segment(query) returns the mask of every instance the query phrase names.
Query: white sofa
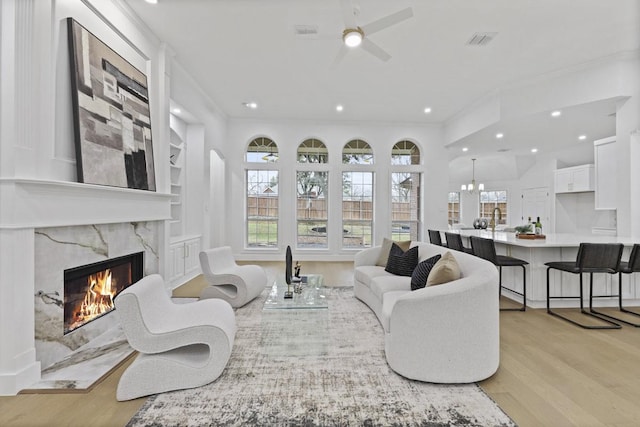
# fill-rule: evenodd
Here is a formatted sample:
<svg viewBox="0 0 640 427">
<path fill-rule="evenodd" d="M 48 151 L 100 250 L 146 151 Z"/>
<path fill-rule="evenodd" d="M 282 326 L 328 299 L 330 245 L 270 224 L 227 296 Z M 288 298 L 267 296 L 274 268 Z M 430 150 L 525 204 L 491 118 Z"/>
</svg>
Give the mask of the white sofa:
<svg viewBox="0 0 640 427">
<path fill-rule="evenodd" d="M 399 374 L 410 379 L 438 383 L 469 383 L 486 379 L 495 373 L 499 364 L 499 326 L 498 273 L 496 267 L 487 261 L 466 253 L 451 251 L 461 269 L 461 278 L 452 282 L 411 291 L 411 277 L 397 276 L 385 271 L 384 267 L 375 265 L 381 250 L 379 246 L 366 249 L 356 254 L 354 261 L 354 292 L 356 297 L 368 305 L 378 318 L 384 330 L 386 359 L 390 367 Z M 420 261 L 447 252 L 447 248 L 418 242 Z"/>
</svg>

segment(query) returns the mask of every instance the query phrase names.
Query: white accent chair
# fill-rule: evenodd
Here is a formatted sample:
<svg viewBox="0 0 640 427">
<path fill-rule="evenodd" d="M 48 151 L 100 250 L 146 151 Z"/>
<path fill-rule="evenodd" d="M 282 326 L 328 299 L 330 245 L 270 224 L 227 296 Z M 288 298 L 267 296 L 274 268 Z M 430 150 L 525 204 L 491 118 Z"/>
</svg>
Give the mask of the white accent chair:
<svg viewBox="0 0 640 427">
<path fill-rule="evenodd" d="M 236 265 L 230 246 L 225 246 L 201 251 L 199 255 L 202 272 L 209 285 L 201 291 L 200 299 L 215 298 L 223 299 L 228 302 L 234 307 L 241 307 L 260 295 L 267 285 L 267 275 L 262 267 L 255 265 Z"/>
<path fill-rule="evenodd" d="M 212 382 L 221 375 L 230 357 L 236 332 L 235 314 L 231 306 L 225 301 L 212 299 L 180 304 L 173 303 L 168 294 L 161 275 L 153 274 L 143 278 L 120 293 L 114 300 L 115 312 L 130 345 L 140 353 L 119 379 L 116 395 L 117 401 L 123 401 L 168 391 L 198 387 Z"/>
</svg>

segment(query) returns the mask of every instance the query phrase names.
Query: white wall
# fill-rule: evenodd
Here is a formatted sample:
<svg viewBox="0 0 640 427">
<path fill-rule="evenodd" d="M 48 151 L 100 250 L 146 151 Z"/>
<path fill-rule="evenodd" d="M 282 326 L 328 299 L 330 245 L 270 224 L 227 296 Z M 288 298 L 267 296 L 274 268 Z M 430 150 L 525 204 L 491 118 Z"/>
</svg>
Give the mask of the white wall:
<svg viewBox="0 0 640 427">
<path fill-rule="evenodd" d="M 302 121 L 269 121 L 233 119 L 229 121 L 227 144 L 224 148 L 228 183 L 227 187 L 226 208 L 228 220 L 228 242 L 236 253 L 251 253 L 250 249 L 245 249 L 244 196 L 245 151 L 249 142 L 257 136 L 267 136 L 277 143 L 280 157 L 278 164 L 281 168 L 280 183 L 279 187 L 281 200 L 279 245 L 281 250 L 295 240 L 295 209 L 289 209 L 281 203 L 293 203 L 296 152 L 299 144 L 306 139 L 313 137 L 323 141 L 329 150 L 329 177 L 338 176 L 341 172 L 342 162 L 341 158 L 343 145 L 356 137 L 368 142 L 374 151 L 374 169 L 376 176 L 376 185 L 374 221 L 374 242 L 378 242 L 390 234 L 390 219 L 389 205 L 390 153 L 394 144 L 403 139 L 411 140 L 420 147 L 423 164 L 418 168 L 423 174 L 423 208 L 424 228 L 445 228 L 447 221 L 446 216 L 448 179 L 447 158 L 443 143 L 443 134 L 440 126 L 419 125 L 359 123 L 321 123 Z M 340 229 L 341 213 L 338 207 L 342 191 L 336 189 L 330 189 L 330 228 Z M 334 246 L 330 246 L 328 253 L 336 255 L 341 252 L 338 240 Z"/>
</svg>

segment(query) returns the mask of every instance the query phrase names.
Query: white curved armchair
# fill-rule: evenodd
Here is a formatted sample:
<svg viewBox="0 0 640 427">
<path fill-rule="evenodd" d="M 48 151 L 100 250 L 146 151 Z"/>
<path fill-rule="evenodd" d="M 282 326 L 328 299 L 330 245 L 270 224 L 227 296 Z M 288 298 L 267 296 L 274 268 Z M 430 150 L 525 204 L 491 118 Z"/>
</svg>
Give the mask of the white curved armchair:
<svg viewBox="0 0 640 427">
<path fill-rule="evenodd" d="M 234 307 L 241 307 L 260 295 L 267 285 L 267 275 L 262 267 L 255 265 L 237 265 L 229 246 L 203 250 L 199 255 L 201 267 L 205 278 L 209 284 L 201 293 L 200 299 L 217 298 L 227 301 Z"/>
<path fill-rule="evenodd" d="M 164 281 L 160 275 L 154 274 L 145 277 L 120 293 L 114 300 L 115 312 L 130 345 L 140 353 L 120 378 L 116 394 L 117 401 L 122 401 L 167 391 L 198 387 L 212 382 L 221 375 L 230 357 L 236 331 L 235 315 L 231 306 L 223 300 L 205 300 L 182 304 L 173 303 L 167 293 Z"/>
</svg>

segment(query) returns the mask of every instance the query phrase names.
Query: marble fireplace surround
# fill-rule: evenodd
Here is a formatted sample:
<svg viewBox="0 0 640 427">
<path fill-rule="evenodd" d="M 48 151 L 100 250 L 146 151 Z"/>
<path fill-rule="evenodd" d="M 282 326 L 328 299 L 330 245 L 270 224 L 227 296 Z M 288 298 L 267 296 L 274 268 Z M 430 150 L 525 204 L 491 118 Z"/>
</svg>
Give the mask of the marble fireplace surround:
<svg viewBox="0 0 640 427">
<path fill-rule="evenodd" d="M 82 370 L 99 371 L 101 366 L 82 367 L 83 362 L 96 361 L 105 367 L 114 362 L 100 359 L 107 349 L 131 353 L 118 327 L 113 327 L 114 313 L 109 313 L 63 337 L 62 309 L 55 298 L 63 298 L 63 280 L 64 269 L 142 251 L 145 255 L 144 275 L 161 271 L 164 257 L 166 221 L 170 219 L 170 194 L 66 182 L 0 178 L 0 191 L 3 203 L 0 207 L 0 315 L 0 395 L 12 395 L 24 389 L 41 388 L 85 388 Z M 60 370 L 73 371 L 59 377 Z"/>
</svg>

